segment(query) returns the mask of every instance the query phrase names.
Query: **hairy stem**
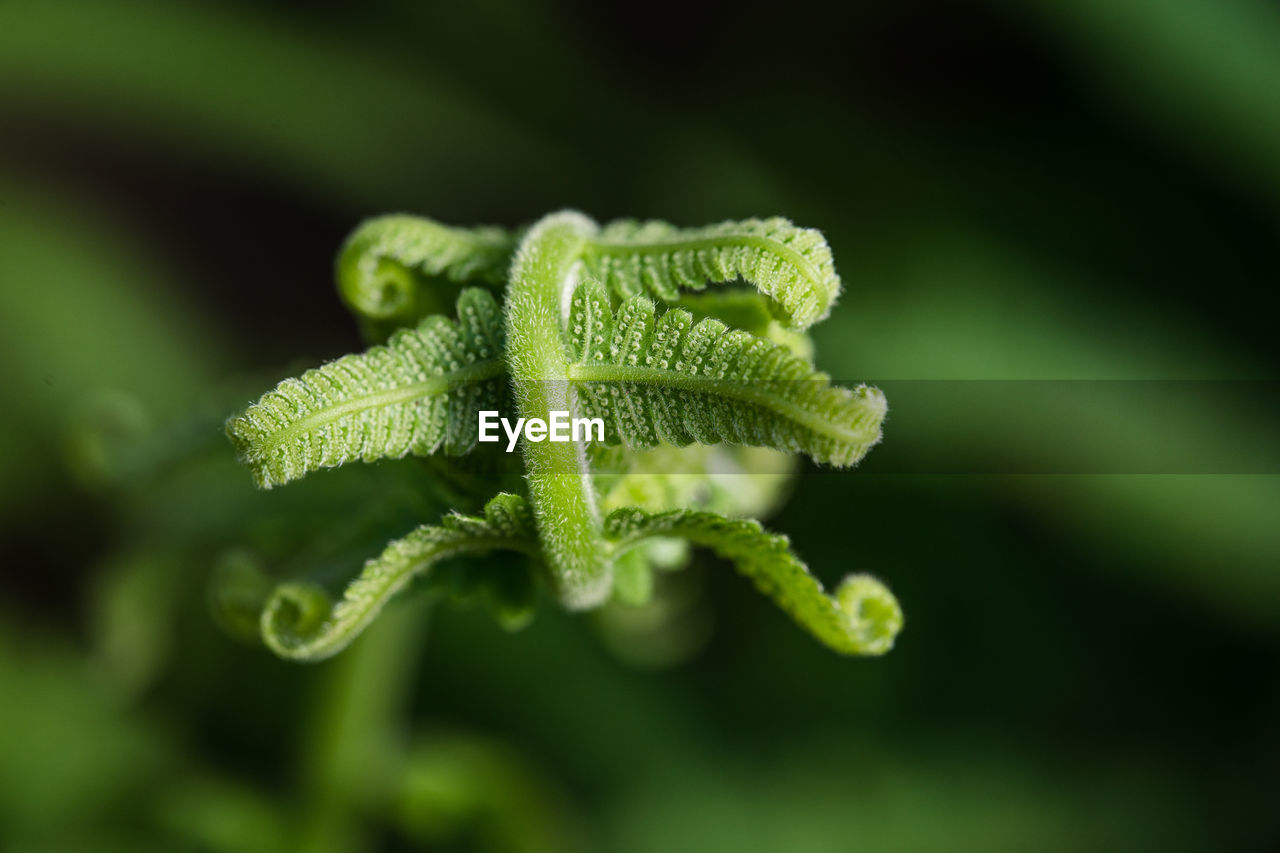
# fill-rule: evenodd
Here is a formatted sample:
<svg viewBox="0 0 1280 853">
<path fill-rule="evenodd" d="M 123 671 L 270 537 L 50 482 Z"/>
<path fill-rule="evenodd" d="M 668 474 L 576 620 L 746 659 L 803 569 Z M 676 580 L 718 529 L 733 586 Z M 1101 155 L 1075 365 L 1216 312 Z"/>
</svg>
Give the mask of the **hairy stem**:
<svg viewBox="0 0 1280 853">
<path fill-rule="evenodd" d="M 569 378 L 569 363 L 561 327 L 575 283 L 580 254 L 596 225 L 577 213 L 563 212 L 546 217 L 533 227 L 519 248 L 511 271 L 507 309 L 508 361 L 520 417 L 549 419 L 550 410 L 566 411 L 575 418 L 580 407 Z M 571 608 L 587 608 L 603 602 L 611 587 L 611 566 L 603 544 L 602 523 L 583 445 L 575 442 L 525 442 L 523 449 L 529 492 L 550 573 L 562 601 Z"/>
</svg>

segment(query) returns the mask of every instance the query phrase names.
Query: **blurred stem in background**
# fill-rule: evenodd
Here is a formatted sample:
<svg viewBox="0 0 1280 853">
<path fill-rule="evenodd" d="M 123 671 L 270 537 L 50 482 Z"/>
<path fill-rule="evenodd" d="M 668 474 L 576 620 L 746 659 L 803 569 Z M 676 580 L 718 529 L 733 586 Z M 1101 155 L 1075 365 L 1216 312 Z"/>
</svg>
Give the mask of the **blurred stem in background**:
<svg viewBox="0 0 1280 853">
<path fill-rule="evenodd" d="M 407 746 L 393 735 L 404 713 L 426 633 L 425 615 L 420 606 L 401 608 L 348 657 L 341 657 L 329 670 L 323 692 L 310 703 L 317 711 L 304 747 L 300 781 L 304 799 L 304 816 L 297 849 L 314 853 L 369 849 L 368 839 L 361 841 L 361 816 L 357 810 L 376 792 L 391 784 Z"/>
</svg>

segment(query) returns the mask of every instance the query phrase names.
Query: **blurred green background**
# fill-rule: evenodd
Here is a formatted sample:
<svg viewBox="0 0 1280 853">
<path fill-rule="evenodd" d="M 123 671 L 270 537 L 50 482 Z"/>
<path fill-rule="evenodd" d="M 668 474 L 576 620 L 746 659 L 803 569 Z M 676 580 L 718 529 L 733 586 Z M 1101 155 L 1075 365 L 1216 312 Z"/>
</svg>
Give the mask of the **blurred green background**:
<svg viewBox="0 0 1280 853">
<path fill-rule="evenodd" d="M 811 8 L 801 3 L 545 4 L 50 2 L 0 0 L 0 483 L 0 850 L 562 850 L 1013 851 L 1017 850 L 1280 850 L 1280 479 L 1275 472 L 1275 289 L 1280 260 L 1280 7 L 1263 0 L 912 0 Z M 362 346 L 333 291 L 331 261 L 344 234 L 366 215 L 406 209 L 452 223 L 521 224 L 560 207 L 688 224 L 778 214 L 827 233 L 848 291 L 832 319 L 815 330 L 820 364 L 839 379 L 880 381 L 892 405 L 884 445 L 854 474 L 806 474 L 772 528 L 785 531 L 821 578 L 873 570 L 897 591 L 908 617 L 898 648 L 882 660 L 839 660 L 803 634 L 722 564 L 700 562 L 654 627 L 543 608 L 528 630 L 507 635 L 479 609 L 398 605 L 348 653 L 320 666 L 294 666 L 226 636 L 209 613 L 210 577 L 245 560 L 342 579 L 386 540 L 443 511 L 413 461 L 330 472 L 259 495 L 221 437 L 220 422 L 283 375 Z M 1221 405 L 1154 410 L 1122 382 L 1044 414 L 1055 384 L 996 406 L 931 406 L 915 380 L 1166 380 L 1193 390 L 1242 379 Z M 1273 453 L 1219 468 L 1193 462 L 1245 446 Z M 936 460 L 983 458 L 997 447 L 1002 464 L 938 471 Z M 1165 462 L 1150 469 L 1122 463 L 1154 445 Z"/>
</svg>

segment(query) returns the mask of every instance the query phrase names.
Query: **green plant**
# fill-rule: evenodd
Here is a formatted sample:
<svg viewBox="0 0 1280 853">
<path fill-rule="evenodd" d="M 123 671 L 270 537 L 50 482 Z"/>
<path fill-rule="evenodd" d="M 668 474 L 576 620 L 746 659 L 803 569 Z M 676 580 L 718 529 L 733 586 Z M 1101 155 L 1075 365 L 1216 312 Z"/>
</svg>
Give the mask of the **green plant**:
<svg viewBox="0 0 1280 853">
<path fill-rule="evenodd" d="M 527 621 L 540 583 L 571 609 L 596 608 L 612 596 L 635 605 L 651 595 L 653 569 L 687 561 L 687 543 L 708 548 L 733 564 L 814 637 L 842 654 L 883 654 L 903 625 L 899 605 L 884 585 L 868 575 L 849 575 L 830 596 L 779 536 L 740 516 L 760 507 L 752 489 L 728 486 L 714 473 L 729 464 L 748 482 L 779 483 L 764 470 L 782 454 L 802 454 L 821 464 L 851 467 L 879 440 L 886 401 L 874 387 L 840 388 L 812 366 L 806 329 L 827 316 L 841 290 L 829 248 L 820 233 L 779 219 L 739 221 L 685 231 L 663 223 L 616 222 L 602 228 L 580 214 L 562 211 L 515 235 L 491 228 L 464 230 L 405 215 L 371 220 L 354 232 L 338 260 L 339 291 L 373 338 L 387 341 L 285 381 L 227 424 L 227 432 L 260 486 L 270 489 L 323 467 L 411 455 L 437 459 L 436 474 L 461 504 L 506 480 L 512 490 L 487 500 L 480 515 L 451 514 L 438 525 L 419 527 L 367 563 L 336 604 L 318 584 L 289 582 L 276 586 L 260 612 L 261 636 L 279 656 L 316 661 L 340 651 L 372 621 L 387 601 L 414 581 L 449 583 L 458 577 L 427 570 L 453 558 L 511 552 L 512 559 L 483 561 L 462 585 L 485 595 L 505 625 Z M 523 422 L 552 422 L 557 411 L 599 420 L 604 441 L 539 441 L 530 429 L 521 443 L 523 478 L 507 477 L 500 448 L 477 444 L 479 413 L 513 408 Z M 756 290 L 706 287 L 742 279 Z M 456 320 L 435 314 L 456 298 Z M 472 464 L 438 465 L 441 457 Z"/>
</svg>

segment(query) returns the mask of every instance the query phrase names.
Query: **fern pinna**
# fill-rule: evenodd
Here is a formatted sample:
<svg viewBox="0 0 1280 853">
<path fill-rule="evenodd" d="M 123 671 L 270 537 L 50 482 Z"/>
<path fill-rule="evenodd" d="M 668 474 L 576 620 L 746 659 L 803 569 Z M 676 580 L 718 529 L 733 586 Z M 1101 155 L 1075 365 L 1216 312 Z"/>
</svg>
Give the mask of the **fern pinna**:
<svg viewBox="0 0 1280 853">
<path fill-rule="evenodd" d="M 890 591 L 870 574 L 849 575 L 829 595 L 781 537 L 746 516 L 761 509 L 760 489 L 723 487 L 714 472 L 729 466 L 754 483 L 779 482 L 764 469 L 788 453 L 837 467 L 852 467 L 879 439 L 887 405 L 880 391 L 866 386 L 842 388 L 812 366 L 807 328 L 828 315 L 841 290 L 828 245 L 819 232 L 776 219 L 730 222 L 694 230 L 625 220 L 601 227 L 582 214 L 561 211 L 519 231 L 451 228 L 417 217 L 393 216 L 368 221 L 353 234 L 338 259 L 339 292 L 378 345 L 284 381 L 227 424 L 227 433 L 260 486 L 271 489 L 323 467 L 402 456 L 475 456 L 481 412 L 514 412 L 522 423 L 550 423 L 557 412 L 597 419 L 604 425 L 604 443 L 542 441 L 527 431 L 520 445 L 524 477 L 488 501 L 481 516 L 454 515 L 412 531 L 369 560 L 336 603 L 319 585 L 286 581 L 267 597 L 258 616 L 264 642 L 282 657 L 313 662 L 337 653 L 362 631 L 391 597 L 448 560 L 505 551 L 513 556 L 490 582 L 503 602 L 497 613 L 511 627 L 526 622 L 537 578 L 565 607 L 588 610 L 613 599 L 637 605 L 651 595 L 653 567 L 688 560 L 688 545 L 705 547 L 732 564 L 815 638 L 842 654 L 875 655 L 889 650 L 902 624 L 902 612 Z M 457 305 L 452 319 L 437 314 L 449 301 Z"/>
</svg>

